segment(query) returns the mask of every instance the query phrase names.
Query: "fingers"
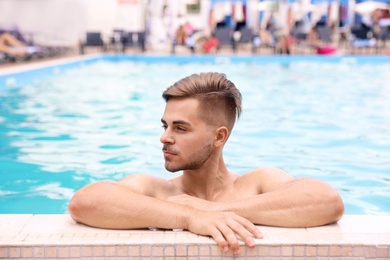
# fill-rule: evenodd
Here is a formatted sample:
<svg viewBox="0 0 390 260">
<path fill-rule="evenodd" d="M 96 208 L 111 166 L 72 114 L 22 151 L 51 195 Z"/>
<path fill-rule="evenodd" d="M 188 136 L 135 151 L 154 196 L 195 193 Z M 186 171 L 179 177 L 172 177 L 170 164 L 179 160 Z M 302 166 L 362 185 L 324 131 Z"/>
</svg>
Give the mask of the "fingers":
<svg viewBox="0 0 390 260">
<path fill-rule="evenodd" d="M 225 241 L 226 241 L 233 253 L 233 254 L 238 255 L 239 253 L 239 243 L 236 236 L 234 231 L 233 231 L 232 227 L 228 226 L 224 223 L 220 223 L 217 227 L 222 234 Z M 221 249 L 225 252 L 224 248 Z"/>
<path fill-rule="evenodd" d="M 239 242 L 237 236 L 243 240 L 247 246 L 252 248 L 256 246 L 254 238 L 262 238 L 262 235 L 255 225 L 249 221 L 237 215 L 236 215 L 224 222 L 219 222 L 217 225 L 218 232 L 213 236 L 217 243 L 224 252 L 228 252 L 228 246 L 232 250 L 235 255 L 239 255 Z"/>
<path fill-rule="evenodd" d="M 250 232 L 253 236 L 255 238 L 263 238 L 263 236 L 259 229 L 251 222 L 245 218 L 239 217 L 240 218 L 241 218 L 240 222 L 244 228 Z"/>
<path fill-rule="evenodd" d="M 196 211 L 195 209 L 195 213 L 198 213 L 197 216 L 191 215 L 188 221 L 188 229 L 195 233 L 203 235 L 211 235 L 223 252 L 228 252 L 230 248 L 235 255 L 239 255 L 239 240 L 241 240 L 249 247 L 255 247 L 256 243 L 254 238 L 262 238 L 262 235 L 255 225 L 248 220 L 232 212 L 216 212 Z"/>
<path fill-rule="evenodd" d="M 253 248 L 256 244 L 252 234 L 243 224 L 238 221 L 236 222 L 232 222 L 229 226 L 229 227 L 243 242 L 249 247 Z M 236 236 L 235 237 L 236 239 Z"/>
<path fill-rule="evenodd" d="M 230 221 L 226 222 L 225 226 L 223 225 L 218 227 L 225 239 L 228 243 L 234 254 L 239 254 L 239 243 L 237 239 L 237 236 L 243 240 L 248 247 L 252 248 L 256 246 L 256 242 L 255 242 L 254 238 L 263 238 L 263 236 L 256 226 L 248 220 L 237 215 L 235 215 Z"/>
<path fill-rule="evenodd" d="M 220 230 L 216 228 L 211 234 L 211 235 L 214 239 L 220 248 L 224 253 L 227 253 L 229 250 L 229 244 L 228 242 L 223 235 Z"/>
</svg>

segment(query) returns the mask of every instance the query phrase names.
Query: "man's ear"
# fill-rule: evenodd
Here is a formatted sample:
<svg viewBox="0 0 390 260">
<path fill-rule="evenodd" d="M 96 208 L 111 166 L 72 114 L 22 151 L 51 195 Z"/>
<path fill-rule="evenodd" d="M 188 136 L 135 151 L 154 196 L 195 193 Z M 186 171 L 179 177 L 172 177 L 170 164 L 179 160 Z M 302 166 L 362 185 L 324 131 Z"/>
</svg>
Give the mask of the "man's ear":
<svg viewBox="0 0 390 260">
<path fill-rule="evenodd" d="M 226 142 L 228 138 L 229 134 L 229 130 L 225 127 L 223 126 L 218 128 L 217 127 L 215 134 L 216 132 L 215 136 L 214 145 L 217 147 L 223 146 Z"/>
</svg>

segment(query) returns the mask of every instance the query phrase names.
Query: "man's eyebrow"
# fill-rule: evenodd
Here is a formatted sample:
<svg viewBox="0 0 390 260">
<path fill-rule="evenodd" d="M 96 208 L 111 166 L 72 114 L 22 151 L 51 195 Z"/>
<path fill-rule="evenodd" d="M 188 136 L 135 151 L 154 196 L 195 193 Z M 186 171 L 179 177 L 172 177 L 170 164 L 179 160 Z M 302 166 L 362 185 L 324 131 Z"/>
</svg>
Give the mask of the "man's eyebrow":
<svg viewBox="0 0 390 260">
<path fill-rule="evenodd" d="M 188 125 L 190 125 L 190 123 L 186 121 L 182 120 L 176 120 L 171 123 L 175 124 Z"/>
<path fill-rule="evenodd" d="M 175 120 L 171 123 L 174 124 L 188 125 L 192 125 L 188 122 L 183 120 Z M 163 124 L 167 124 L 165 120 L 163 119 L 161 119 L 161 121 Z"/>
</svg>

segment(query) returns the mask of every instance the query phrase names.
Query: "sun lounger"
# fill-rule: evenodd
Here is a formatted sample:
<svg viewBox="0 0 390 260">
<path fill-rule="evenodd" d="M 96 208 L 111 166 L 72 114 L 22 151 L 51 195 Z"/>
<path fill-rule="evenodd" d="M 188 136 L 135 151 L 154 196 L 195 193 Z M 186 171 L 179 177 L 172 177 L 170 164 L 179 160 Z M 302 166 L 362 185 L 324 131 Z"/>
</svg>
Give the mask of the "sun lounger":
<svg viewBox="0 0 390 260">
<path fill-rule="evenodd" d="M 377 41 L 373 36 L 373 34 L 370 28 L 362 27 L 351 28 L 350 41 L 350 46 L 352 50 L 352 53 L 357 53 L 360 49 L 362 52 L 367 51 L 370 53 L 374 50 L 376 51 L 377 45 Z"/>
<path fill-rule="evenodd" d="M 233 34 L 233 36 L 236 43 L 237 48 L 239 48 L 244 45 L 250 45 L 251 52 L 254 52 L 254 47 L 255 49 L 254 42 L 254 34 L 251 28 L 245 27 L 244 27 L 237 31 Z M 237 35 L 237 40 L 234 36 Z"/>
<path fill-rule="evenodd" d="M 102 51 L 105 51 L 105 45 L 102 39 L 101 33 L 99 32 L 87 32 L 86 34 L 86 38 L 84 42 L 81 42 L 80 47 L 80 54 L 84 54 L 87 47 L 93 47 L 98 48 Z"/>
<path fill-rule="evenodd" d="M 219 45 L 217 46 L 216 51 L 220 50 L 223 47 L 227 47 L 231 48 L 234 53 L 236 52 L 236 44 L 233 38 L 232 31 L 232 29 L 228 27 L 224 27 L 222 28 L 217 28 L 214 32 L 214 37 L 219 41 Z"/>
<path fill-rule="evenodd" d="M 144 52 L 146 50 L 145 45 L 145 32 L 124 32 L 121 37 L 122 51 L 124 53 L 125 53 L 127 48 L 137 48 L 141 50 L 141 52 Z"/>
</svg>

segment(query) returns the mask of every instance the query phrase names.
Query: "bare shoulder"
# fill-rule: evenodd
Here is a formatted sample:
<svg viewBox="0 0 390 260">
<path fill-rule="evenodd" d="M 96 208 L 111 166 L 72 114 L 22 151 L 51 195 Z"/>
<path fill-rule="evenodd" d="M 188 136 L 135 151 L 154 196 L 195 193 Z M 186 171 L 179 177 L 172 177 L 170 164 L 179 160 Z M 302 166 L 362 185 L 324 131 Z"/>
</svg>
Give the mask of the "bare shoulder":
<svg viewBox="0 0 390 260">
<path fill-rule="evenodd" d="M 168 180 L 150 175 L 146 174 L 135 174 L 128 176 L 118 182 L 119 185 L 122 185 L 130 189 L 134 192 L 145 195 L 158 198 L 162 198 L 168 196 L 173 192 L 174 188 Z"/>
<path fill-rule="evenodd" d="M 281 169 L 272 167 L 264 167 L 262 168 L 257 168 L 241 176 L 240 179 L 246 183 L 256 183 L 257 187 L 258 194 L 269 192 L 277 189 L 295 180 L 296 179 L 285 171 Z"/>
</svg>

